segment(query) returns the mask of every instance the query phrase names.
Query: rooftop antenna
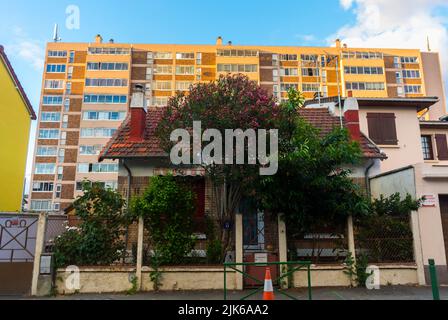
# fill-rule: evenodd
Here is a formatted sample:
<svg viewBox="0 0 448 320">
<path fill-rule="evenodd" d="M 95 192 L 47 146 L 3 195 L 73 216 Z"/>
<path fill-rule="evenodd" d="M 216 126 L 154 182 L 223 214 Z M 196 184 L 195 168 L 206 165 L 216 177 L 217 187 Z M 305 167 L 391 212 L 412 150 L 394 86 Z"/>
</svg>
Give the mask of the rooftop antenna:
<svg viewBox="0 0 448 320">
<path fill-rule="evenodd" d="M 431 49 L 429 36 L 427 36 L 427 48 L 428 52 L 431 52 Z"/>
<path fill-rule="evenodd" d="M 55 24 L 54 28 L 53 41 L 56 43 L 61 41 L 62 40 L 59 36 L 58 29 L 58 24 Z"/>
</svg>

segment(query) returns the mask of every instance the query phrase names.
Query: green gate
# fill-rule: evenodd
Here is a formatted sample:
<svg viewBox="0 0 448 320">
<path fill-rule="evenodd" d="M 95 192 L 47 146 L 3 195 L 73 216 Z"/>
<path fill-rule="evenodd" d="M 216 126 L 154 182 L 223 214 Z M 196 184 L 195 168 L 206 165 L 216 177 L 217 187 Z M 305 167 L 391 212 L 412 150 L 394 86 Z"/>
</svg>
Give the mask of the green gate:
<svg viewBox="0 0 448 320">
<path fill-rule="evenodd" d="M 282 275 L 276 279 L 272 281 L 281 284 L 283 279 L 288 278 L 298 271 L 307 269 L 308 285 L 308 298 L 311 302 L 312 298 L 311 267 L 312 263 L 308 261 L 304 261 L 300 262 L 281 262 L 259 263 L 224 263 L 224 300 L 228 301 L 227 278 L 227 272 L 234 271 L 243 275 L 243 279 L 245 277 L 250 279 L 260 284 L 262 286 L 249 294 L 240 299 L 242 300 L 246 300 L 251 297 L 264 290 L 264 279 L 262 280 L 256 278 L 250 275 L 244 271 L 239 270 L 237 267 L 243 267 L 243 269 L 248 266 L 263 267 L 276 266 L 280 266 L 283 270 L 285 269 L 281 267 L 286 267 L 288 271 L 284 272 L 280 272 Z M 286 292 L 280 289 L 274 288 L 274 291 L 289 298 L 293 300 L 298 300 L 297 298 L 292 296 Z"/>
</svg>

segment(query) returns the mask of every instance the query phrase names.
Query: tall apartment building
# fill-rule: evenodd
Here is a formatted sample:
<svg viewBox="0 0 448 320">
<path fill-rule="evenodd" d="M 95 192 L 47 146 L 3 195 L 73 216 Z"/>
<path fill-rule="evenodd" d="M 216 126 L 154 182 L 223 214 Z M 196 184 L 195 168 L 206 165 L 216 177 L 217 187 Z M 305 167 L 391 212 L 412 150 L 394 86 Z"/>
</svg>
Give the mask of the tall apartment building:
<svg viewBox="0 0 448 320">
<path fill-rule="evenodd" d="M 101 36 L 97 36 L 94 43 L 48 43 L 45 68 L 43 78 L 38 130 L 30 196 L 30 211 L 60 211 L 69 206 L 80 193 L 81 183 L 84 179 L 103 183 L 112 188 L 116 188 L 118 176 L 118 164 L 113 162 L 98 163 L 98 154 L 126 117 L 132 87 L 137 83 L 145 85 L 148 105 L 163 106 L 176 91 L 187 91 L 192 83 L 213 81 L 222 74 L 233 73 L 243 73 L 271 92 L 280 100 L 286 98 L 288 89 L 293 87 L 302 91 L 307 99 L 313 99 L 319 92 L 322 97 L 338 96 L 339 91 L 344 98 L 350 90 L 355 97 L 409 97 L 438 96 L 441 102 L 425 116 L 435 119 L 445 114 L 445 99 L 438 53 L 423 53 L 418 50 L 386 49 L 360 49 L 350 48 L 337 41 L 335 47 L 293 47 L 237 46 L 230 43 L 226 44 L 219 37 L 215 45 L 168 45 L 103 43 Z"/>
</svg>

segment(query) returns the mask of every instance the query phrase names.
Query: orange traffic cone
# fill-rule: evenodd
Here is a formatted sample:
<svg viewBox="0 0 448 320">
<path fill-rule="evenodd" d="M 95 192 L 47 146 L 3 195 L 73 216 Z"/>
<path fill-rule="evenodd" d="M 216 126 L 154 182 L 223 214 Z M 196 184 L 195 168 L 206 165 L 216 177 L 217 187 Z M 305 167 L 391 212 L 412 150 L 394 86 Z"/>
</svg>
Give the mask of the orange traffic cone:
<svg viewBox="0 0 448 320">
<path fill-rule="evenodd" d="M 266 271 L 265 282 L 263 298 L 264 301 L 270 301 L 275 300 L 274 292 L 273 287 L 270 268 L 267 268 Z"/>
</svg>

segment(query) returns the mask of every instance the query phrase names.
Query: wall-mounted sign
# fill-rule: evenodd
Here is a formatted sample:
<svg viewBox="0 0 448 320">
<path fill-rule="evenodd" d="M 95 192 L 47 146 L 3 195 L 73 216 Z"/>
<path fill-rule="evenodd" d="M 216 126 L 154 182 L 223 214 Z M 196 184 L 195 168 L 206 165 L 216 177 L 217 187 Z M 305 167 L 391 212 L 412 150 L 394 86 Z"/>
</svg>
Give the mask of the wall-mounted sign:
<svg viewBox="0 0 448 320">
<path fill-rule="evenodd" d="M 436 207 L 436 196 L 434 195 L 423 195 L 424 199 L 422 206 L 425 207 Z"/>
<path fill-rule="evenodd" d="M 254 257 L 255 264 L 256 263 L 268 263 L 268 254 L 266 253 L 256 253 Z"/>
</svg>

